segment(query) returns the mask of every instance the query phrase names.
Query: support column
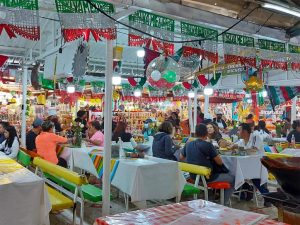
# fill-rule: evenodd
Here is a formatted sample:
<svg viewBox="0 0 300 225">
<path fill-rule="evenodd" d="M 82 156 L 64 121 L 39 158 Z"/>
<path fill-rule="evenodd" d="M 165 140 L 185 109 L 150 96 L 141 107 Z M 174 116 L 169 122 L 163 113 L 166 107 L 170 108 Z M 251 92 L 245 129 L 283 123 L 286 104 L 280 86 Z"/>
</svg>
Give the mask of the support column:
<svg viewBox="0 0 300 225">
<path fill-rule="evenodd" d="M 110 212 L 110 173 L 111 151 L 111 147 L 112 125 L 112 91 L 113 93 L 112 86 L 113 64 L 113 44 L 112 40 L 107 40 L 106 47 L 106 65 L 105 82 L 104 117 L 104 145 L 103 174 L 103 186 L 102 184 L 103 194 L 102 216 L 107 216 Z"/>
<path fill-rule="evenodd" d="M 193 124 L 192 111 L 192 103 L 191 98 L 188 98 L 188 116 L 189 120 L 190 134 L 193 132 L 193 126 L 194 122 Z"/>
<path fill-rule="evenodd" d="M 297 114 L 296 110 L 297 98 L 297 96 L 292 99 L 291 116 L 291 122 L 295 120 L 296 120 L 296 112 Z"/>
<path fill-rule="evenodd" d="M 193 133 L 195 133 L 197 122 L 197 88 L 195 88 L 194 91 L 194 112 L 193 127 Z"/>
<path fill-rule="evenodd" d="M 27 90 L 27 86 L 28 70 L 28 66 L 26 65 L 24 66 L 23 67 L 22 85 L 22 111 L 21 128 L 21 145 L 24 147 L 26 147 L 26 106 Z"/>
<path fill-rule="evenodd" d="M 203 95 L 205 96 L 204 103 L 204 115 L 206 116 L 209 112 L 208 108 L 209 110 L 209 96 L 207 95 Z"/>
</svg>

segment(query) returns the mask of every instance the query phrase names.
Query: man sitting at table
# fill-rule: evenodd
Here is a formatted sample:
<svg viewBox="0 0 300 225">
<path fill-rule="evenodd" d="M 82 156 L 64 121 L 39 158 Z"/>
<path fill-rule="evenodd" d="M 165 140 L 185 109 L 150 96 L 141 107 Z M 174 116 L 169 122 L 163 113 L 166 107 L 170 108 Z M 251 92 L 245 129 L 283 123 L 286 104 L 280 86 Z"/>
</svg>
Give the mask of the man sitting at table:
<svg viewBox="0 0 300 225">
<path fill-rule="evenodd" d="M 36 118 L 33 122 L 32 126 L 33 128 L 27 133 L 26 138 L 26 149 L 30 151 L 36 151 L 36 146 L 35 142 L 36 138 L 40 133 L 42 130 L 41 126 L 43 122 L 43 120 L 39 118 Z"/>
<path fill-rule="evenodd" d="M 258 150 L 258 154 L 259 154 L 263 156 L 265 154 L 263 141 L 259 135 L 255 135 L 252 131 L 250 124 L 246 123 L 241 123 L 239 126 L 239 137 L 241 138 L 239 142 L 236 144 L 240 147 L 244 147 L 246 149 L 254 149 L 254 148 Z M 263 194 L 268 193 L 269 191 L 265 185 L 260 186 L 260 179 L 252 179 L 253 184 L 254 184 L 259 191 Z"/>
<path fill-rule="evenodd" d="M 187 143 L 183 149 L 180 156 L 180 160 L 186 160 L 187 163 L 208 167 L 208 168 L 212 169 L 212 173 L 208 182 L 213 182 L 218 181 L 229 182 L 232 188 L 225 190 L 224 198 L 225 204 L 228 204 L 230 197 L 234 191 L 234 183 L 235 177 L 228 173 L 224 173 L 216 172 L 216 168 L 224 166 L 221 158 L 212 144 L 206 141 L 208 137 L 208 132 L 206 124 L 200 124 L 196 126 L 196 135 L 198 139 Z M 191 173 L 191 178 L 195 180 L 195 175 Z"/>
<path fill-rule="evenodd" d="M 36 143 L 37 153 L 46 160 L 50 162 L 66 168 L 67 166 L 67 161 L 60 157 L 59 159 L 57 156 L 56 150 L 57 144 L 62 143 L 67 143 L 68 139 L 64 137 L 54 134 L 54 124 L 50 121 L 44 121 L 42 125 L 42 130 L 41 134 L 36 137 Z"/>
</svg>

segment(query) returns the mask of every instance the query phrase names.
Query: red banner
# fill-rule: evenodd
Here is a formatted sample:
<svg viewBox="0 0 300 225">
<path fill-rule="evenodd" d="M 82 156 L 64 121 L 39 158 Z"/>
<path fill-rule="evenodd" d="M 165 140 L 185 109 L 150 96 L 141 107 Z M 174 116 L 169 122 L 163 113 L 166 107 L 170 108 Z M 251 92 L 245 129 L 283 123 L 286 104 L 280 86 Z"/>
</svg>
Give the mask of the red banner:
<svg viewBox="0 0 300 225">
<path fill-rule="evenodd" d="M 188 46 L 183 46 L 183 56 L 188 57 L 195 54 L 199 56 L 201 55 L 204 58 L 202 59 L 206 59 L 214 63 L 218 63 L 218 53 L 212 52 L 207 51 L 202 49 L 190 47 Z"/>
<path fill-rule="evenodd" d="M 96 43 L 97 41 L 101 41 L 101 37 L 109 40 L 113 40 L 116 39 L 117 33 L 116 29 L 115 28 L 99 29 L 92 29 L 86 28 L 88 29 L 63 29 L 62 32 L 64 38 L 66 42 L 69 42 L 77 39 L 83 37 L 85 41 L 89 41 L 91 35 L 95 39 Z"/>
</svg>

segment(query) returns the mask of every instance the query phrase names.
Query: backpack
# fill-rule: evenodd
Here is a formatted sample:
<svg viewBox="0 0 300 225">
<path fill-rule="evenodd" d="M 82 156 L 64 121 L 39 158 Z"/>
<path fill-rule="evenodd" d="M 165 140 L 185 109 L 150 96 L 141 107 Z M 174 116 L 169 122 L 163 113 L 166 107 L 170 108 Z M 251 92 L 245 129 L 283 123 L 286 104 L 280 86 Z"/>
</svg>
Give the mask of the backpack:
<svg viewBox="0 0 300 225">
<path fill-rule="evenodd" d="M 251 184 L 245 183 L 244 183 L 240 189 L 239 187 L 239 191 L 241 191 L 240 195 L 240 199 L 243 200 L 249 201 L 253 199 L 253 190 L 254 192 L 253 186 L 249 185 Z M 238 192 L 237 194 L 239 194 Z"/>
</svg>

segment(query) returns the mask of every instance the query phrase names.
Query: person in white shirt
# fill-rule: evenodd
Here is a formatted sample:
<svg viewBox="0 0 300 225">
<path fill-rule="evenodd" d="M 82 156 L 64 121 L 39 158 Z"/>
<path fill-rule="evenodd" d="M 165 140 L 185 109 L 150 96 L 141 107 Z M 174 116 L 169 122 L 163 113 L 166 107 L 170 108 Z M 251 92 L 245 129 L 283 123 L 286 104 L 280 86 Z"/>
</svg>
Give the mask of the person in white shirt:
<svg viewBox="0 0 300 225">
<path fill-rule="evenodd" d="M 268 142 L 272 141 L 272 137 L 270 131 L 266 128 L 266 124 L 265 121 L 261 120 L 258 122 L 258 126 L 256 127 L 256 131 L 257 130 L 259 135 L 263 141 L 264 142 Z"/>
<path fill-rule="evenodd" d="M 254 148 L 258 150 L 259 154 L 263 156 L 265 154 L 263 141 L 262 140 L 260 137 L 261 136 L 256 135 L 253 133 L 250 125 L 246 123 L 241 123 L 239 126 L 239 137 L 241 138 L 239 142 L 238 141 L 238 146 L 241 146 L 245 148 L 246 149 L 252 149 Z M 269 193 L 269 191 L 265 185 L 260 185 L 260 179 L 252 179 L 253 184 L 256 186 L 256 187 L 262 194 Z"/>
<path fill-rule="evenodd" d="M 4 154 L 13 159 L 16 159 L 18 154 L 19 148 L 19 141 L 16 130 L 13 126 L 8 126 L 7 128 L 6 126 L 4 133 L 6 140 L 1 143 L 0 146 L 0 152 L 1 150 Z"/>
</svg>

